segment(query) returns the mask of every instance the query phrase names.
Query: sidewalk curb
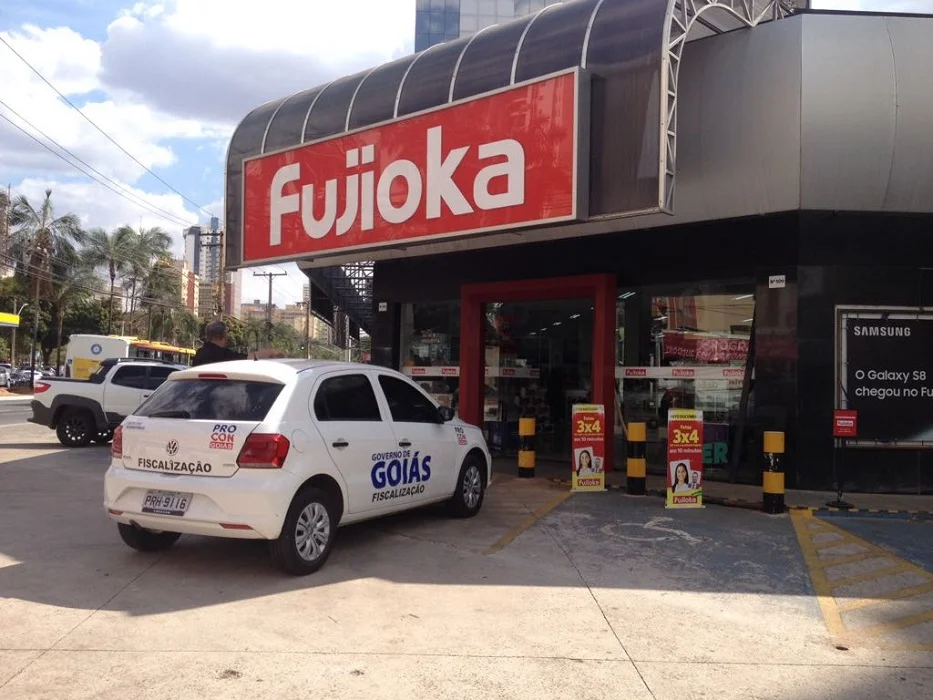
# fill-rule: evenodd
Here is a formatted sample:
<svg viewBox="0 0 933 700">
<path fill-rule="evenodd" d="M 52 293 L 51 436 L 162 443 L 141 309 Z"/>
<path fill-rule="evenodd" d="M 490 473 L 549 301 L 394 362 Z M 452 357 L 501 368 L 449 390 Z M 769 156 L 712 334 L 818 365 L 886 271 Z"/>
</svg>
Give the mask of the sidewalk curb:
<svg viewBox="0 0 933 700">
<path fill-rule="evenodd" d="M 848 509 L 825 506 L 812 506 L 787 504 L 785 512 L 796 511 L 809 511 L 815 515 L 832 513 L 836 517 L 893 517 L 920 520 L 933 520 L 933 511 L 919 509 L 915 510 L 879 509 L 874 508 L 862 509 L 856 508 Z M 704 496 L 704 504 L 716 505 L 724 507 L 752 510 L 762 512 L 762 502 L 711 496 Z M 648 488 L 644 495 L 666 498 L 666 490 Z M 618 491 L 622 493 L 627 493 L 626 487 L 620 484 L 610 484 L 606 486 L 607 491 Z M 559 477 L 551 477 L 551 481 L 556 484 L 570 486 L 572 480 Z"/>
</svg>

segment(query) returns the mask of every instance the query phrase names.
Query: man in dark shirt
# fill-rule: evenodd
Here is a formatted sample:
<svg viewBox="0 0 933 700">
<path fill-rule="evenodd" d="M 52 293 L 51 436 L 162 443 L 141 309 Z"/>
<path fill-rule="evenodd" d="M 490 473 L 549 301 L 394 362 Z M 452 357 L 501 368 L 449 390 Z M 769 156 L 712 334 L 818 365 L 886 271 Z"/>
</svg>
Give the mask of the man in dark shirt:
<svg viewBox="0 0 933 700">
<path fill-rule="evenodd" d="M 191 367 L 219 362 L 249 359 L 248 355 L 238 352 L 226 347 L 228 340 L 226 325 L 221 321 L 214 321 L 207 324 L 205 328 L 205 343 L 195 352 L 191 363 Z M 255 352 L 253 355 L 255 359 L 263 359 L 283 356 L 283 353 L 271 349 Z"/>
</svg>

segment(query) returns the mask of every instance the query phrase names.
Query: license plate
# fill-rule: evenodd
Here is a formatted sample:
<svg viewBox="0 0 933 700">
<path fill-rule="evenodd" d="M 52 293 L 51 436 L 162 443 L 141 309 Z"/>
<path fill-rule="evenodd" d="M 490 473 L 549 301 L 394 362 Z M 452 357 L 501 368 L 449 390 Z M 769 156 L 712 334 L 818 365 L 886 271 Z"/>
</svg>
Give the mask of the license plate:
<svg viewBox="0 0 933 700">
<path fill-rule="evenodd" d="M 183 516 L 189 508 L 193 494 L 158 490 L 149 490 L 145 495 L 142 508 L 142 512 L 155 514 L 177 516 Z"/>
</svg>

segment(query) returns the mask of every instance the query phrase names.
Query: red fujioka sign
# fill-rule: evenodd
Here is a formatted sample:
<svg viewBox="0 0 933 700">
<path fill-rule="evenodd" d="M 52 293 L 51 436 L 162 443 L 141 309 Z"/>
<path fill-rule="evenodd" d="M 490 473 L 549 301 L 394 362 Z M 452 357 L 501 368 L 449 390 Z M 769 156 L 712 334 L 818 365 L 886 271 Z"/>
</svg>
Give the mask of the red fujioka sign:
<svg viewBox="0 0 933 700">
<path fill-rule="evenodd" d="M 579 218 L 577 185 L 580 82 L 575 70 L 375 127 L 244 161 L 243 253 L 245 263 L 293 259 L 317 254 L 376 248 L 391 245 Z"/>
</svg>

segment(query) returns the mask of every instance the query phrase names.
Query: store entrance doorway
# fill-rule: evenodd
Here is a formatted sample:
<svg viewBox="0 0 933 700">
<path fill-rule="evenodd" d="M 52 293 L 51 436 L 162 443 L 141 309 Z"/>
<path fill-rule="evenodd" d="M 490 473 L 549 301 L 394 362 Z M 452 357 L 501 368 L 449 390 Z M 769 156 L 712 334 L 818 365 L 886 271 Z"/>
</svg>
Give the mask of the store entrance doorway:
<svg viewBox="0 0 933 700">
<path fill-rule="evenodd" d="M 614 384 L 616 321 L 616 280 L 614 275 L 590 275 L 462 286 L 461 295 L 461 328 L 459 417 L 486 430 L 496 451 L 514 454 L 513 422 L 517 431 L 517 417 L 534 415 L 537 420 L 536 450 L 544 457 L 570 453 L 569 410 L 574 401 L 604 404 L 608 416 L 614 414 L 615 398 Z M 613 465 L 613 421 L 607 421 L 606 465 Z"/>
</svg>

